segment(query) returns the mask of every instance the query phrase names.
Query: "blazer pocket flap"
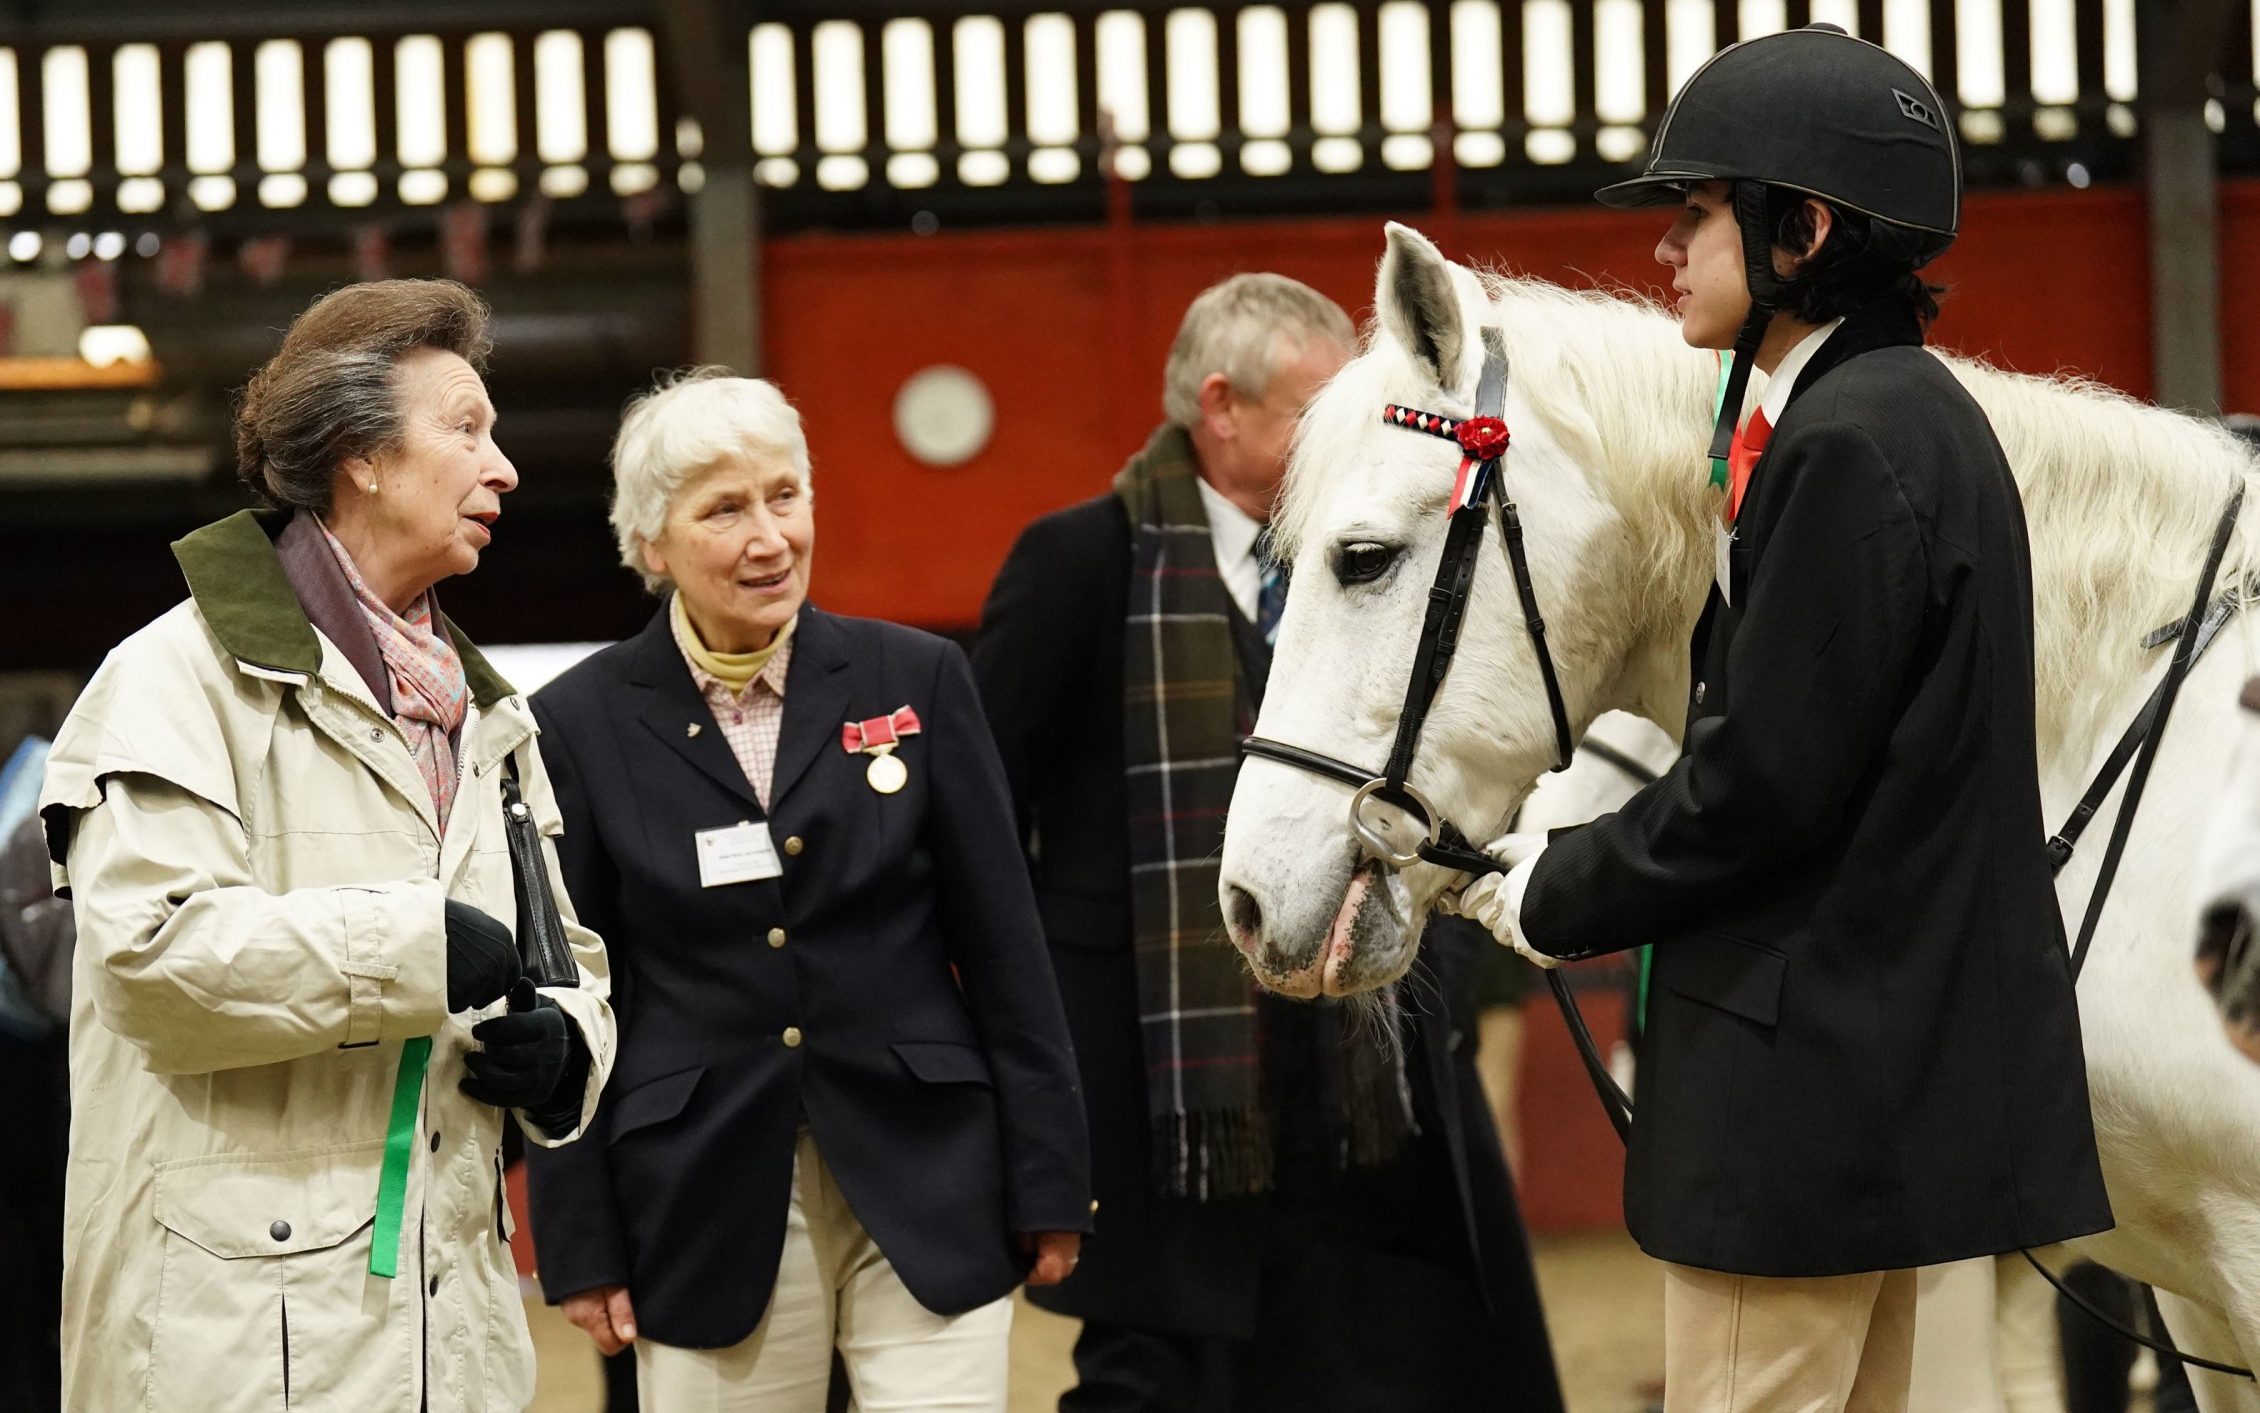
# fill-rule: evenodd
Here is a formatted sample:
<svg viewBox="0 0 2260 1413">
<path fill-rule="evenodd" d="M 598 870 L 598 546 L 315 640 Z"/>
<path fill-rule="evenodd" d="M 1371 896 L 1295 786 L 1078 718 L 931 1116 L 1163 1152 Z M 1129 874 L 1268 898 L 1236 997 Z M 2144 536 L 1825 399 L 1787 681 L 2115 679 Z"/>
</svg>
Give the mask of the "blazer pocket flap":
<svg viewBox="0 0 2260 1413">
<path fill-rule="evenodd" d="M 891 1048 L 916 1078 L 927 1083 L 969 1083 L 993 1085 L 987 1057 L 977 1047 L 953 1042 L 896 1042 Z"/>
<path fill-rule="evenodd" d="M 1778 1025 L 1781 995 L 1786 979 L 1787 957 L 1770 949 L 1722 934 L 1707 934 L 1664 945 L 1672 954 L 1660 971 L 1665 984 L 1676 993 L 1766 1026 Z"/>
<path fill-rule="evenodd" d="M 621 1095 L 614 1106 L 611 1124 L 611 1136 L 616 1139 L 636 1130 L 672 1120 L 682 1112 L 705 1071 L 704 1065 L 669 1074 L 643 1083 Z"/>
<path fill-rule="evenodd" d="M 153 1212 L 161 1225 L 216 1256 L 227 1259 L 296 1254 L 337 1246 L 373 1222 L 383 1144 L 368 1143 L 264 1158 L 234 1155 L 180 1160 L 156 1167 Z"/>
</svg>

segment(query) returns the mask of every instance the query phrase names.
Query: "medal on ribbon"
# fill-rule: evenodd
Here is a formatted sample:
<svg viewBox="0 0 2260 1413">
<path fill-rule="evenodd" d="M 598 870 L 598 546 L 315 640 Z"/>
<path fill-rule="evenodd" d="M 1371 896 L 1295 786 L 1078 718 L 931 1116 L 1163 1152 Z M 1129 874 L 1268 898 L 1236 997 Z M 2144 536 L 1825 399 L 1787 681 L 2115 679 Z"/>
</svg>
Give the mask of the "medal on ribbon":
<svg viewBox="0 0 2260 1413">
<path fill-rule="evenodd" d="M 918 717 L 909 705 L 905 705 L 889 715 L 843 724 L 842 746 L 849 754 L 863 754 L 871 757 L 866 773 L 868 783 L 878 793 L 890 795 L 901 790 L 908 781 L 908 767 L 894 754 L 903 738 L 920 733 L 921 727 Z"/>
</svg>

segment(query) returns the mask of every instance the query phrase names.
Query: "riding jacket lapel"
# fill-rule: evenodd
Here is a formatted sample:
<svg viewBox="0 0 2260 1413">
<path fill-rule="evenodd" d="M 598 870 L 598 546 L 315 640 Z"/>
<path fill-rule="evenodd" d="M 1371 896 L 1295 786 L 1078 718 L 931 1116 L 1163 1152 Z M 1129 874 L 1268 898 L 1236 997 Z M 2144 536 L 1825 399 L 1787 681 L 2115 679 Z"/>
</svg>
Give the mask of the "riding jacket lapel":
<svg viewBox="0 0 2260 1413">
<path fill-rule="evenodd" d="M 759 800 L 693 678 L 672 635 L 667 608 L 663 607 L 640 636 L 629 680 L 640 688 L 645 699 L 638 715 L 644 726 L 671 750 L 757 811 L 761 810 Z"/>
<path fill-rule="evenodd" d="M 827 746 L 838 750 L 841 727 L 850 717 L 851 684 L 846 669 L 850 662 L 833 618 L 810 605 L 805 605 L 795 632 L 792 662 L 788 673 L 779 743 L 770 793 L 772 811 Z M 880 704 L 871 714 L 892 709 L 893 704 Z"/>
</svg>

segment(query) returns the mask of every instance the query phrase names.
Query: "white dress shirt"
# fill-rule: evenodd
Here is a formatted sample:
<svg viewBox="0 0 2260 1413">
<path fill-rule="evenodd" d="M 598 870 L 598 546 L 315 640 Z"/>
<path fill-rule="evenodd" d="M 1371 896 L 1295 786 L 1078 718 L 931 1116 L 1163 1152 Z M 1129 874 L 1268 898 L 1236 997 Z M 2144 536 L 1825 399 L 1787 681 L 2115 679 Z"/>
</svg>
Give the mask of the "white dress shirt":
<svg viewBox="0 0 2260 1413">
<path fill-rule="evenodd" d="M 1819 327 L 1799 341 L 1780 361 L 1769 377 L 1758 406 L 1770 427 L 1778 427 L 1800 374 L 1843 321 L 1839 317 Z M 1524 928 L 1521 917 L 1522 902 L 1534 870 L 1544 851 L 1542 847 L 1510 870 L 1502 884 L 1507 917 L 1514 932 L 1526 944 L 1541 952 L 1545 951 Z"/>
<path fill-rule="evenodd" d="M 1262 572 L 1251 550 L 1263 526 L 1200 477 L 1196 478 L 1211 534 L 1215 563 L 1234 604 L 1251 624 L 1257 621 Z"/>
</svg>

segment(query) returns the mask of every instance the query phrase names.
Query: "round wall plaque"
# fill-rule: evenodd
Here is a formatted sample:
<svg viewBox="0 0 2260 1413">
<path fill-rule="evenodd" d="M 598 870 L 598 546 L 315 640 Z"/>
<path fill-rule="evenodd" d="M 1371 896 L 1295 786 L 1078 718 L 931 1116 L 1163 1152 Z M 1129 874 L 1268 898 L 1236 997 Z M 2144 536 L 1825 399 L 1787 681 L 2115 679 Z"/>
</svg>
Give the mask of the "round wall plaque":
<svg viewBox="0 0 2260 1413">
<path fill-rule="evenodd" d="M 902 446 L 917 460 L 935 467 L 953 467 L 969 461 L 985 447 L 994 429 L 994 406 L 988 390 L 978 377 L 959 366 L 935 365 L 912 375 L 899 390 L 892 409 L 895 429 Z"/>
</svg>

